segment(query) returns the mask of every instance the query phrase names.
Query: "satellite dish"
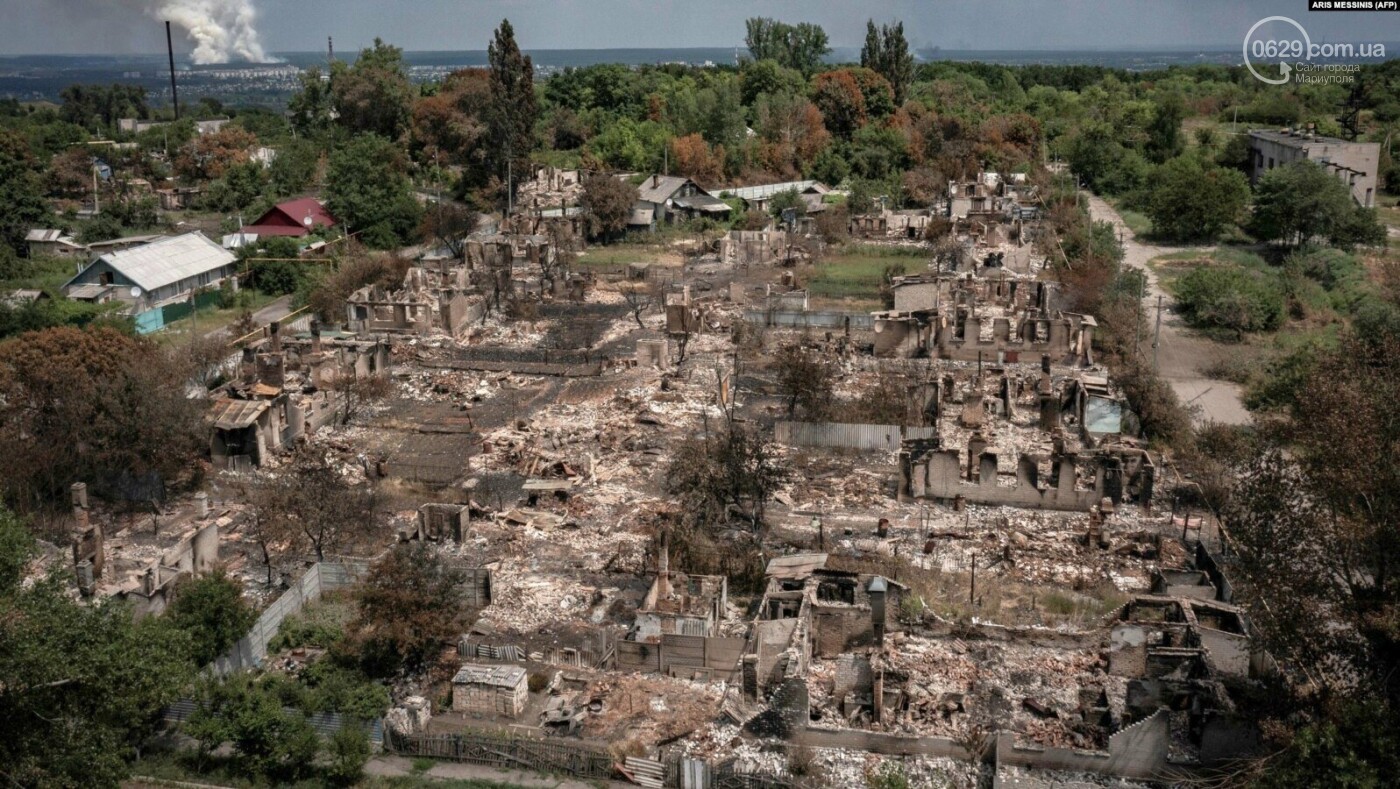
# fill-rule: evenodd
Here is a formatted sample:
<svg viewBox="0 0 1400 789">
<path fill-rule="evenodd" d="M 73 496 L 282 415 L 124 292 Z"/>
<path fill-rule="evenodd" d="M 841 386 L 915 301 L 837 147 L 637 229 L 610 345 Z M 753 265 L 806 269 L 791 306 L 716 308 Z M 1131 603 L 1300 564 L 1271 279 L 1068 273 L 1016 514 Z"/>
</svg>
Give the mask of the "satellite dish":
<svg viewBox="0 0 1400 789">
<path fill-rule="evenodd" d="M 303 221 L 304 225 L 308 228 L 312 227 L 314 223 L 314 219 L 309 212 Z"/>
<path fill-rule="evenodd" d="M 139 286 L 132 286 L 130 289 L 130 295 L 134 298 L 138 298 L 141 294 L 141 290 Z"/>
</svg>

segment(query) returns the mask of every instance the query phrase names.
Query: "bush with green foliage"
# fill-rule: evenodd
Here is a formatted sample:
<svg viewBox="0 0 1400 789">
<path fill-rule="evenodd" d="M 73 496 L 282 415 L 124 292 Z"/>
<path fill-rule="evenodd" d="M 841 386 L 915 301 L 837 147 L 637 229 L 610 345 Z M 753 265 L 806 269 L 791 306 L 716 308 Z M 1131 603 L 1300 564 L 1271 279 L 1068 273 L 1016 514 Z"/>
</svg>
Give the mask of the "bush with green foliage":
<svg viewBox="0 0 1400 789">
<path fill-rule="evenodd" d="M 242 596 L 242 584 L 220 568 L 212 572 L 183 582 L 177 587 L 175 600 L 166 614 L 172 625 L 190 634 L 194 649 L 194 659 L 201 665 L 209 663 L 224 653 L 249 630 L 257 616 L 255 610 Z"/>
<path fill-rule="evenodd" d="M 1207 265 L 1195 269 L 1180 278 L 1175 285 L 1177 303 L 1185 318 L 1193 325 L 1205 328 L 1221 328 L 1238 333 L 1268 331 L 1278 328 L 1284 316 L 1284 294 L 1276 273 L 1232 265 L 1215 266 Z"/>
</svg>

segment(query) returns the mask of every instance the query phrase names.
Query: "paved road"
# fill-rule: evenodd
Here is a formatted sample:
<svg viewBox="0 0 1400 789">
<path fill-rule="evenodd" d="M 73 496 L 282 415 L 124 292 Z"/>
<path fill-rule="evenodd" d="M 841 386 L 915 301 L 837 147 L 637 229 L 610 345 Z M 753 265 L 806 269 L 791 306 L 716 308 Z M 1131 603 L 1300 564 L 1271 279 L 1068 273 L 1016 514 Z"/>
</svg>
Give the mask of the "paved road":
<svg viewBox="0 0 1400 789">
<path fill-rule="evenodd" d="M 1090 195 L 1090 213 L 1095 220 L 1113 222 L 1124 240 L 1126 263 L 1145 272 L 1147 284 L 1143 307 L 1148 320 L 1148 330 L 1144 335 L 1143 353 L 1151 358 L 1151 331 L 1160 295 L 1164 306 L 1157 354 L 1160 374 L 1170 384 L 1180 400 L 1196 408 L 1195 416 L 1197 423 L 1248 424 L 1252 418 L 1243 405 L 1241 387 L 1231 382 L 1207 377 L 1200 369 L 1220 358 L 1223 350 L 1217 344 L 1194 334 L 1172 308 L 1173 298 L 1161 288 L 1154 271 L 1146 264 L 1150 259 L 1182 249 L 1160 247 L 1140 242 L 1112 206 L 1097 196 Z M 1199 247 L 1204 252 L 1211 247 Z"/>
<path fill-rule="evenodd" d="M 260 327 L 281 319 L 291 312 L 292 295 L 285 295 L 277 299 L 253 313 L 253 320 L 255 325 Z M 213 338 L 227 335 L 230 328 L 226 326 L 206 333 L 206 337 Z"/>
</svg>

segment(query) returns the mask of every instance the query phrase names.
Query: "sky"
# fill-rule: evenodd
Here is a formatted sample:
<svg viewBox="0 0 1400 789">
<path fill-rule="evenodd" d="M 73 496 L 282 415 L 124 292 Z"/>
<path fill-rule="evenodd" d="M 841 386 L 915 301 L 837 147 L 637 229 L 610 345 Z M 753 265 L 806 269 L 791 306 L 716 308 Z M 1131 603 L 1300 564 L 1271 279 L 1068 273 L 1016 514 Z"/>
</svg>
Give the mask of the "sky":
<svg viewBox="0 0 1400 789">
<path fill-rule="evenodd" d="M 258 11 L 257 30 L 269 51 L 322 50 L 327 36 L 335 36 L 337 51 L 363 48 L 377 36 L 408 50 L 481 50 L 501 18 L 510 18 L 523 49 L 725 47 L 741 45 L 746 17 L 769 16 L 791 22 L 808 21 L 823 25 L 836 47 L 859 47 L 866 19 L 903 20 L 912 46 L 951 49 L 1126 49 L 1239 47 L 1251 24 L 1270 15 L 1287 15 L 1304 24 L 1314 41 L 1348 42 L 1400 41 L 1400 13 L 1308 12 L 1304 0 L 833 0 L 248 0 Z M 163 29 L 138 9 L 180 0 L 0 0 L 0 55 L 53 54 L 159 53 L 164 47 Z"/>
</svg>

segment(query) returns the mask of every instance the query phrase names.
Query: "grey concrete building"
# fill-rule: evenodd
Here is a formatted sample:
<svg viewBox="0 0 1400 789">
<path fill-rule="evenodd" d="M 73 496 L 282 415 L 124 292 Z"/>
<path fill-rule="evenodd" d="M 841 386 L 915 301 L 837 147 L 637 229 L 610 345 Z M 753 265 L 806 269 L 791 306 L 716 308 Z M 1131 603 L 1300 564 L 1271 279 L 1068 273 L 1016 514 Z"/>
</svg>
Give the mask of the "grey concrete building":
<svg viewBox="0 0 1400 789">
<path fill-rule="evenodd" d="M 1356 142 L 1318 135 L 1307 129 L 1250 130 L 1251 156 L 1250 176 L 1252 185 L 1267 171 L 1300 160 L 1310 160 L 1324 167 L 1349 187 L 1357 204 L 1364 207 L 1374 207 L 1378 180 L 1380 143 Z"/>
</svg>

